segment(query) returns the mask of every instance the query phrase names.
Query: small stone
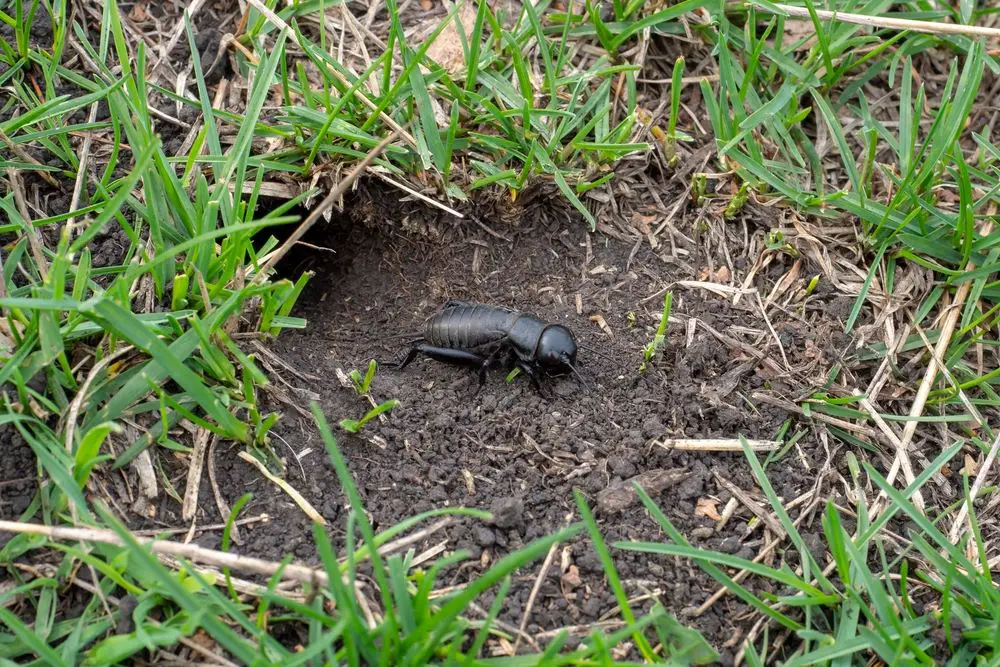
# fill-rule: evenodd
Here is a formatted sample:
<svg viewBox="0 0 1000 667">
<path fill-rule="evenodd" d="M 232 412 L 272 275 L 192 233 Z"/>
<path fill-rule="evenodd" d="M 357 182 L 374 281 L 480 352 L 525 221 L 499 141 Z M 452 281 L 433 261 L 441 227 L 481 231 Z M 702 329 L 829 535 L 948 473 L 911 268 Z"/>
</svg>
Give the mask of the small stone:
<svg viewBox="0 0 1000 667">
<path fill-rule="evenodd" d="M 637 471 L 635 466 L 625 458 L 616 456 L 609 459 L 608 463 L 614 475 L 621 477 L 623 479 L 627 479 L 635 476 Z"/>
<path fill-rule="evenodd" d="M 523 513 L 524 505 L 521 499 L 510 497 L 498 498 L 493 501 L 491 505 L 490 510 L 493 516 L 493 524 L 502 529 L 510 529 L 523 527 Z"/>
<path fill-rule="evenodd" d="M 596 471 L 588 475 L 585 486 L 587 490 L 593 493 L 598 493 L 604 490 L 606 487 L 604 476 L 600 472 Z"/>
<path fill-rule="evenodd" d="M 645 438 L 657 438 L 662 436 L 665 429 L 659 417 L 655 414 L 651 414 L 644 419 L 642 426 L 642 431 Z"/>
<path fill-rule="evenodd" d="M 585 552 L 575 559 L 575 561 L 579 569 L 588 572 L 596 573 L 603 572 L 603 565 L 597 556 L 593 553 Z"/>
<path fill-rule="evenodd" d="M 705 526 L 692 529 L 690 532 L 691 537 L 699 539 L 704 539 L 710 537 L 714 534 L 714 529 L 710 527 L 703 527 Z"/>
<path fill-rule="evenodd" d="M 719 551 L 729 554 L 736 554 L 742 547 L 742 541 L 737 537 L 728 537 L 721 542 L 718 548 Z"/>
<path fill-rule="evenodd" d="M 628 431 L 623 441 L 623 444 L 628 447 L 635 448 L 641 448 L 645 442 L 641 431 L 637 429 L 633 429 Z"/>
<path fill-rule="evenodd" d="M 494 533 L 486 527 L 481 527 L 476 530 L 476 540 L 479 545 L 483 547 L 488 547 L 493 545 L 496 541 Z"/>
<path fill-rule="evenodd" d="M 470 560 L 478 560 L 482 553 L 482 547 L 467 540 L 461 540 L 456 545 L 457 550 L 462 551 L 467 551 L 470 555 Z"/>
<path fill-rule="evenodd" d="M 560 382 L 554 385 L 553 391 L 555 394 L 563 398 L 571 398 L 580 390 L 570 382 Z"/>
</svg>

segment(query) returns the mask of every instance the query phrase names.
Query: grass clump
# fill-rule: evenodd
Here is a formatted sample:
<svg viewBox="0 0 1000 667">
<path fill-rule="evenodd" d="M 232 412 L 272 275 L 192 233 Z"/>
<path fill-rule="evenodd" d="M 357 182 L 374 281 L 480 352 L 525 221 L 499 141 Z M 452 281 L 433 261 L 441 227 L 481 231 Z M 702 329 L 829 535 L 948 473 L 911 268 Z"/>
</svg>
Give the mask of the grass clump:
<svg viewBox="0 0 1000 667">
<path fill-rule="evenodd" d="M 368 394 L 373 379 L 377 370 L 377 363 L 373 358 L 369 364 L 363 377 L 358 369 L 352 369 L 348 375 L 352 381 L 356 390 L 359 395 L 363 395 Z"/>
<path fill-rule="evenodd" d="M 344 419 L 340 421 L 340 426 L 346 431 L 352 433 L 357 433 L 371 420 L 395 408 L 399 403 L 398 399 L 390 399 L 382 402 L 368 411 L 360 420 Z"/>
<path fill-rule="evenodd" d="M 655 357 L 666 342 L 666 331 L 668 326 L 670 313 L 672 308 L 672 292 L 667 291 L 664 297 L 663 307 L 660 321 L 653 338 L 643 349 L 643 360 L 640 366 L 640 372 L 645 372 L 648 365 Z"/>
<path fill-rule="evenodd" d="M 963 443 L 956 443 L 940 454 L 910 486 L 900 492 L 871 465 L 848 457 L 858 503 L 850 509 L 854 527 L 851 531 L 844 522 L 844 511 L 828 500 L 822 518 L 823 548 L 833 558 L 825 568 L 817 558 L 822 555 L 809 548 L 769 483 L 763 469 L 749 445 L 743 440 L 744 452 L 756 478 L 793 546 L 800 564 L 799 569 L 775 568 L 753 561 L 692 546 L 640 486 L 635 489 L 651 515 L 669 538 L 669 542 L 618 542 L 616 548 L 690 559 L 733 594 L 781 627 L 801 637 L 801 644 L 784 660 L 788 665 L 860 664 L 873 656 L 887 664 L 970 664 L 974 661 L 991 662 L 997 658 L 993 634 L 998 621 L 995 587 L 973 511 L 972 532 L 956 543 L 938 528 L 939 519 L 927 516 L 912 503 L 911 496 L 960 452 Z M 896 517 L 905 517 L 914 523 L 907 536 L 912 542 L 898 554 L 890 554 L 881 532 Z M 781 594 L 757 596 L 728 573 L 736 570 L 770 581 Z M 883 509 L 866 502 L 861 471 L 889 498 Z M 764 664 L 767 657 L 752 641 L 745 646 L 746 664 Z M 937 602 L 914 602 L 914 587 L 924 588 Z M 978 553 L 977 563 L 969 559 L 968 553 Z"/>
</svg>

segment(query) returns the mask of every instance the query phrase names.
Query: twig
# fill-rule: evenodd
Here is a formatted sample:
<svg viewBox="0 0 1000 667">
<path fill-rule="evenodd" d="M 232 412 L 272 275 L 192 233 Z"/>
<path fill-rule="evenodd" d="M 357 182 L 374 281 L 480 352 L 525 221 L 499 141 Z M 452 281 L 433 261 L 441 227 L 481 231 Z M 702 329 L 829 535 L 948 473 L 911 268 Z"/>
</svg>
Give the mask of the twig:
<svg viewBox="0 0 1000 667">
<path fill-rule="evenodd" d="M 135 537 L 136 541 L 151 549 L 153 553 L 185 558 L 195 563 L 200 563 L 268 576 L 281 572 L 283 578 L 305 583 L 315 583 L 325 587 L 330 583 L 325 570 L 294 564 L 284 566 L 280 563 L 247 556 L 205 548 L 197 545 Z M 41 535 L 54 540 L 99 542 L 124 547 L 130 546 L 116 532 L 104 529 L 51 526 L 39 524 L 0 520 L 0 530 L 20 534 L 30 534 Z"/>
<path fill-rule="evenodd" d="M 818 18 L 874 27 L 904 30 L 935 34 L 946 34 L 973 35 L 1000 38 L 1000 29 L 982 26 L 962 25 L 930 21 L 894 18 L 844 12 L 814 9 Z M 810 18 L 810 10 L 804 7 L 798 7 L 775 3 L 774 7 L 790 16 Z M 755 10 L 777 14 L 777 12 L 764 5 L 755 5 Z"/>
<path fill-rule="evenodd" d="M 716 438 L 700 439 L 689 439 L 667 438 L 656 442 L 652 443 L 666 450 L 703 451 L 734 452 L 742 452 L 743 448 L 740 439 L 720 439 Z M 778 450 L 781 446 L 782 442 L 767 440 L 745 440 L 752 450 L 758 452 L 768 452 Z"/>
<path fill-rule="evenodd" d="M 512 653 L 516 654 L 519 647 L 532 611 L 537 595 L 554 558 L 559 543 L 555 542 L 551 546 L 540 569 L 528 598 L 519 628 L 519 632 L 515 641 Z M 572 513 L 567 516 L 567 525 L 572 519 Z"/>
<path fill-rule="evenodd" d="M 364 159 L 320 202 L 312 212 L 270 257 L 250 282 L 258 284 L 265 280 L 269 272 L 274 266 L 291 248 L 349 188 L 383 150 L 399 136 L 400 130 L 396 129 L 366 155 Z"/>
</svg>

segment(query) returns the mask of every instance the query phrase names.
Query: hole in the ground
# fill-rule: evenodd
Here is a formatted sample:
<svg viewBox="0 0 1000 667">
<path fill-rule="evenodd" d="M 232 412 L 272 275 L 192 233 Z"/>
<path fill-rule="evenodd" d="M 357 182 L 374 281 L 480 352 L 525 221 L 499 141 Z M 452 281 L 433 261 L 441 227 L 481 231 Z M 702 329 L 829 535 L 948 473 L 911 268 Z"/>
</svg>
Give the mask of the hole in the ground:
<svg viewBox="0 0 1000 667">
<path fill-rule="evenodd" d="M 353 255 L 358 230 L 354 227 L 346 214 L 334 211 L 330 220 L 320 219 L 289 250 L 275 266 L 275 279 L 297 280 L 304 272 L 311 271 L 318 276 L 347 270 Z M 271 237 L 277 240 L 276 248 L 280 247 L 299 227 L 312 211 L 302 206 L 291 208 L 285 215 L 298 217 L 295 222 L 265 228 L 255 234 L 253 242 L 255 248 L 260 248 Z M 257 209 L 261 212 L 278 208 L 281 202 L 262 201 Z"/>
</svg>

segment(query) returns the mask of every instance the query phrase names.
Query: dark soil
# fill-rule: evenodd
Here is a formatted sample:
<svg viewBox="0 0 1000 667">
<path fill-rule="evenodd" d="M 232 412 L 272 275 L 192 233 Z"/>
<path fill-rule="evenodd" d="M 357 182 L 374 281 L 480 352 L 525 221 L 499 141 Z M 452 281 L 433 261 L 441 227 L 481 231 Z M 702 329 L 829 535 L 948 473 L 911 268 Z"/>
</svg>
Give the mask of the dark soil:
<svg viewBox="0 0 1000 667">
<path fill-rule="evenodd" d="M 677 262 L 663 245 L 654 252 L 644 238 L 628 239 L 589 233 L 578 220 L 498 228 L 510 241 L 501 240 L 468 223 L 448 226 L 436 220 L 442 239 L 432 240 L 397 232 L 406 208 L 394 191 L 369 187 L 348 208 L 358 217 L 378 212 L 380 234 L 356 219 L 336 220 L 308 240 L 336 252 L 302 251 L 285 263 L 293 277 L 307 266 L 316 272 L 293 314 L 307 318 L 308 328 L 281 335 L 272 349 L 302 376 L 280 369 L 282 391 L 308 410 L 309 391 L 316 393 L 329 423 L 361 416 L 371 405 L 337 380 L 337 370 L 365 369 L 369 359 L 394 360 L 405 350 L 405 335 L 419 331 L 425 318 L 451 298 L 511 306 L 572 327 L 585 348 L 579 356 L 590 390 L 568 377 L 547 382 L 551 398 L 541 398 L 526 377 L 505 385 L 503 373 L 493 374 L 478 395 L 476 372 L 423 359 L 400 371 L 382 365 L 371 387 L 376 402 L 396 397 L 401 402 L 384 423 L 372 420 L 358 436 L 334 429 L 377 531 L 422 511 L 449 505 L 493 509 L 498 517 L 492 525 L 463 520 L 415 547 L 418 553 L 447 538 L 447 550 L 469 549 L 474 557 L 452 576 L 465 581 L 511 551 L 578 518 L 572 491 L 580 488 L 593 508 L 599 492 L 649 471 L 678 470 L 679 481 L 652 494 L 658 505 L 694 545 L 753 558 L 763 544 L 760 532 L 745 528 L 750 515 L 742 508 L 722 529 L 697 511 L 699 501 L 721 511 L 731 495 L 717 484 L 714 472 L 762 499 L 743 454 L 668 452 L 654 443 L 661 438 L 773 438 L 787 415 L 782 411 L 749 401 L 750 392 L 776 380 L 743 351 L 727 347 L 703 328 L 672 324 L 665 348 L 644 374 L 639 372 L 643 346 L 652 339 L 661 312 L 663 288 L 678 280 L 698 279 L 682 267 L 706 265 L 698 247 L 678 245 L 689 261 Z M 717 590 L 714 581 L 687 562 L 615 550 L 615 563 L 628 591 L 642 610 L 658 601 L 704 633 L 721 651 L 737 645 L 746 630 L 743 604 L 726 597 L 696 619 L 685 615 Z M 289 498 L 238 457 L 235 447 L 217 455 L 222 495 L 231 503 L 248 491 L 255 495 L 242 516 L 268 513 L 272 521 L 244 530 L 242 553 L 278 560 L 289 551 L 304 561 L 317 562 L 308 518 Z M 529 635 L 616 617 L 615 602 L 589 540 L 579 539 L 555 562 L 530 614 Z M 288 479 L 328 519 L 342 548 L 346 500 L 311 420 L 277 402 L 272 409 L 284 411 L 273 446 L 288 459 Z M 713 293 L 674 286 L 673 314 L 681 321 L 693 317 L 721 332 L 754 323 L 750 301 L 737 308 Z M 791 363 L 802 363 L 810 355 L 836 360 L 838 321 L 827 314 L 777 325 Z M 772 485 L 787 502 L 814 487 L 825 454 L 804 439 L 795 454 L 768 467 Z M 662 541 L 662 532 L 639 504 L 618 513 L 597 513 L 605 540 Z M 501 619 L 518 626 L 541 563 L 516 579 Z M 205 523 L 220 520 L 207 483 L 201 493 Z M 777 354 L 773 339 L 760 345 L 768 355 Z M 591 319 L 603 316 L 610 335 Z"/>
<path fill-rule="evenodd" d="M 35 471 L 35 458 L 30 447 L 12 426 L 0 427 L 0 450 L 3 454 L 0 458 L 0 518 L 16 521 L 28 507 L 37 490 Z"/>
</svg>

